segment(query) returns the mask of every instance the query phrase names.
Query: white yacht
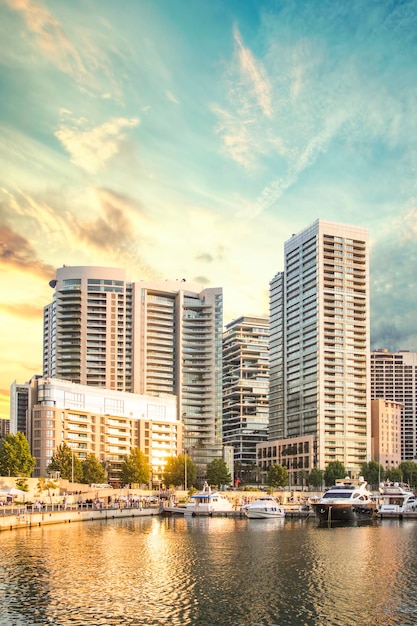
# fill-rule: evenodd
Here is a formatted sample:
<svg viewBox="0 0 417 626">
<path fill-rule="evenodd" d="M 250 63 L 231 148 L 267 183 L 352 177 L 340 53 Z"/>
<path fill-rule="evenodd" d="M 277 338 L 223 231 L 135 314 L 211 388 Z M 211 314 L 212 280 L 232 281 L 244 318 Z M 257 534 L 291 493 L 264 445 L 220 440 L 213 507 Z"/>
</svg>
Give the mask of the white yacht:
<svg viewBox="0 0 417 626">
<path fill-rule="evenodd" d="M 285 517 L 285 510 L 277 501 L 273 496 L 265 495 L 260 497 L 252 502 L 243 507 L 244 514 L 251 519 L 260 519 L 281 518 Z"/>
<path fill-rule="evenodd" d="M 185 508 L 184 515 L 210 515 L 215 512 L 219 513 L 232 511 L 234 509 L 233 504 L 228 498 L 218 491 L 212 491 L 210 486 L 206 483 L 205 483 L 202 491 L 196 493 L 190 497 L 190 501 L 185 504 Z"/>
<path fill-rule="evenodd" d="M 323 496 L 312 504 L 314 510 L 317 517 L 322 521 L 332 522 L 335 521 L 349 521 L 367 520 L 371 519 L 375 516 L 377 506 L 372 494 L 368 489 L 366 481 L 361 477 L 357 480 L 348 478 L 337 480 L 335 485 L 326 491 Z"/>
<path fill-rule="evenodd" d="M 382 483 L 380 487 L 380 503 L 378 506 L 378 514 L 381 516 L 385 514 L 397 515 L 401 515 L 404 513 L 417 513 L 417 497 L 407 484 L 396 482 L 394 483 Z"/>
</svg>

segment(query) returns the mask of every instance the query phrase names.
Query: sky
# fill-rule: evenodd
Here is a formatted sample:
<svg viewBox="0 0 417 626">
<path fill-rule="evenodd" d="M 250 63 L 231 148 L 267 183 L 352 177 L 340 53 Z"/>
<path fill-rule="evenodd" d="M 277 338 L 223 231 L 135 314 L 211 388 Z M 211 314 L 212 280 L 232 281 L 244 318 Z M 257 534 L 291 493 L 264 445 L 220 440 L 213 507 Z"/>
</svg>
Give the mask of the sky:
<svg viewBox="0 0 417 626">
<path fill-rule="evenodd" d="M 223 289 L 225 325 L 240 315 L 268 315 L 269 282 L 283 267 L 283 243 L 318 218 L 366 227 L 370 235 L 371 348 L 417 350 L 417 188 L 417 0 L 191 0 L 0 0 L 0 348 L 0 417 L 7 417 L 10 383 L 23 383 L 42 371 L 43 307 L 53 299 L 49 282 L 62 265 L 93 265 L 125 268 L 131 280 L 180 278 Z"/>
</svg>

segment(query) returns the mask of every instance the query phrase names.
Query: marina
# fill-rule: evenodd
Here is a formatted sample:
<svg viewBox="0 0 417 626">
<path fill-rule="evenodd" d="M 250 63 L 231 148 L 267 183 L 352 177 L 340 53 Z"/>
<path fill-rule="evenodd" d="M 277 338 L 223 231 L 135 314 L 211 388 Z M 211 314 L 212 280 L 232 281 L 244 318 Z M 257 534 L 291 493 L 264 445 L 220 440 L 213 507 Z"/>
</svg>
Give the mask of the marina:
<svg viewBox="0 0 417 626">
<path fill-rule="evenodd" d="M 416 626 L 417 602 L 412 591 L 417 583 L 417 569 L 414 556 L 417 550 L 417 525 L 411 521 L 381 520 L 364 525 L 320 526 L 313 517 L 307 523 L 295 518 L 252 520 L 240 518 L 143 515 L 139 517 L 88 521 L 81 524 L 60 524 L 0 534 L 0 564 L 3 574 L 3 583 L 0 590 L 0 623 L 4 626 L 34 626 L 57 625 L 92 626 L 113 624 L 159 626 L 255 626 L 335 626 Z"/>
</svg>

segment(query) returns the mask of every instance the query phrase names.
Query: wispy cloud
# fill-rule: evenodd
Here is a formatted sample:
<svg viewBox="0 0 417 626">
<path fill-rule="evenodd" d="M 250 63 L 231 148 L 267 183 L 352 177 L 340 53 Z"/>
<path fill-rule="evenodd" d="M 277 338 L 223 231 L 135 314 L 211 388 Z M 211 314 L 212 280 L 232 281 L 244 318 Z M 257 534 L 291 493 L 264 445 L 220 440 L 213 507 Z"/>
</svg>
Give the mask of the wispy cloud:
<svg viewBox="0 0 417 626">
<path fill-rule="evenodd" d="M 55 134 L 71 157 L 71 161 L 79 167 L 90 173 L 94 174 L 106 167 L 108 161 L 118 153 L 122 144 L 126 138 L 123 129 L 136 127 L 139 123 L 139 118 L 113 118 L 98 126 L 89 127 L 87 121 L 82 118 L 78 120 L 72 119 L 65 123 L 63 122 Z"/>
<path fill-rule="evenodd" d="M 235 24 L 234 29 L 234 40 L 236 44 L 236 51 L 239 61 L 241 78 L 243 84 L 249 91 L 254 96 L 255 100 L 262 111 L 267 117 L 272 117 L 272 91 L 271 84 L 266 71 L 262 64 L 256 59 L 250 49 L 244 45 L 239 30 Z"/>
<path fill-rule="evenodd" d="M 21 303 L 11 304 L 0 303 L 0 311 L 5 313 L 13 317 L 17 317 L 26 319 L 41 320 L 43 317 L 43 307 L 35 306 L 27 301 L 26 303 L 22 304 Z"/>
<path fill-rule="evenodd" d="M 371 348 L 386 348 L 390 350 L 408 349 L 417 351 L 417 329 L 416 325 L 417 295 L 415 287 L 415 269 L 417 265 L 417 208 L 414 200 L 413 206 L 409 206 L 397 217 L 389 221 L 372 246 L 371 251 Z"/>
<path fill-rule="evenodd" d="M 74 75 L 77 79 L 86 75 L 86 69 L 80 55 L 65 33 L 56 19 L 43 5 L 33 0 L 3 0 L 11 9 L 21 13 L 28 29 L 32 33 L 37 47 L 43 54 L 63 72 Z"/>
<path fill-rule="evenodd" d="M 229 104 L 227 108 L 214 103 L 210 107 L 219 120 L 215 130 L 222 138 L 225 152 L 234 160 L 246 169 L 251 169 L 254 165 L 259 154 L 264 154 L 269 151 L 268 140 L 265 136 L 259 141 L 259 130 L 263 127 L 264 118 L 271 119 L 273 115 L 272 98 L 272 87 L 266 71 L 261 62 L 257 60 L 251 50 L 244 45 L 242 37 L 236 25 L 233 32 L 235 47 L 233 56 L 228 73 L 227 83 L 228 87 L 227 96 Z"/>
<path fill-rule="evenodd" d="M 49 277 L 54 270 L 51 266 L 41 261 L 28 239 L 22 236 L 7 226 L 0 226 L 0 265 L 13 267 L 14 269 L 24 270 L 28 272 L 45 278 Z"/>
<path fill-rule="evenodd" d="M 167 91 L 166 94 L 167 99 L 171 102 L 177 104 L 179 104 L 179 102 L 177 98 L 171 93 L 173 92 Z"/>
</svg>

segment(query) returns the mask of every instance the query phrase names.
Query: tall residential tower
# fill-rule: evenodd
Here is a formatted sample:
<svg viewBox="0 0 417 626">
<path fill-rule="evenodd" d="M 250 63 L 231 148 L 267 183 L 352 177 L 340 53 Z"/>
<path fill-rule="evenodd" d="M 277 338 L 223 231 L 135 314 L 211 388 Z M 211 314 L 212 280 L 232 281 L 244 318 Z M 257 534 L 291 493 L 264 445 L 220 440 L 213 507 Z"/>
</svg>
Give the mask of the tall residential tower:
<svg viewBox="0 0 417 626">
<path fill-rule="evenodd" d="M 268 424 L 269 370 L 268 356 L 269 344 L 269 323 L 268 318 L 248 316 L 243 316 L 227 324 L 223 337 L 223 443 L 234 447 L 235 474 L 240 477 L 242 472 L 247 480 L 254 479 L 251 474 L 256 466 L 256 444 L 266 440 Z"/>
<path fill-rule="evenodd" d="M 196 284 L 181 280 L 131 282 L 123 269 L 99 267 L 64 267 L 57 270 L 56 277 L 50 284 L 54 289 L 53 301 L 44 309 L 44 343 L 43 376 L 120 391 L 149 395 L 177 395 L 178 415 L 184 423 L 184 447 L 200 449 L 221 445 L 222 351 L 223 305 L 221 288 L 202 288 Z"/>
<path fill-rule="evenodd" d="M 293 484 L 300 484 L 300 471 L 309 472 L 313 468 L 305 465 L 312 463 L 318 469 L 324 469 L 330 461 L 341 461 L 349 473 L 358 474 L 362 463 L 369 461 L 371 449 L 369 367 L 369 283 L 368 234 L 366 229 L 319 219 L 286 242 L 284 249 L 285 271 L 274 276 L 270 286 L 270 415 L 269 440 L 276 444 L 276 452 L 280 459 L 283 446 Z M 260 448 L 257 461 L 263 466 L 267 466 L 268 453 Z"/>
</svg>

